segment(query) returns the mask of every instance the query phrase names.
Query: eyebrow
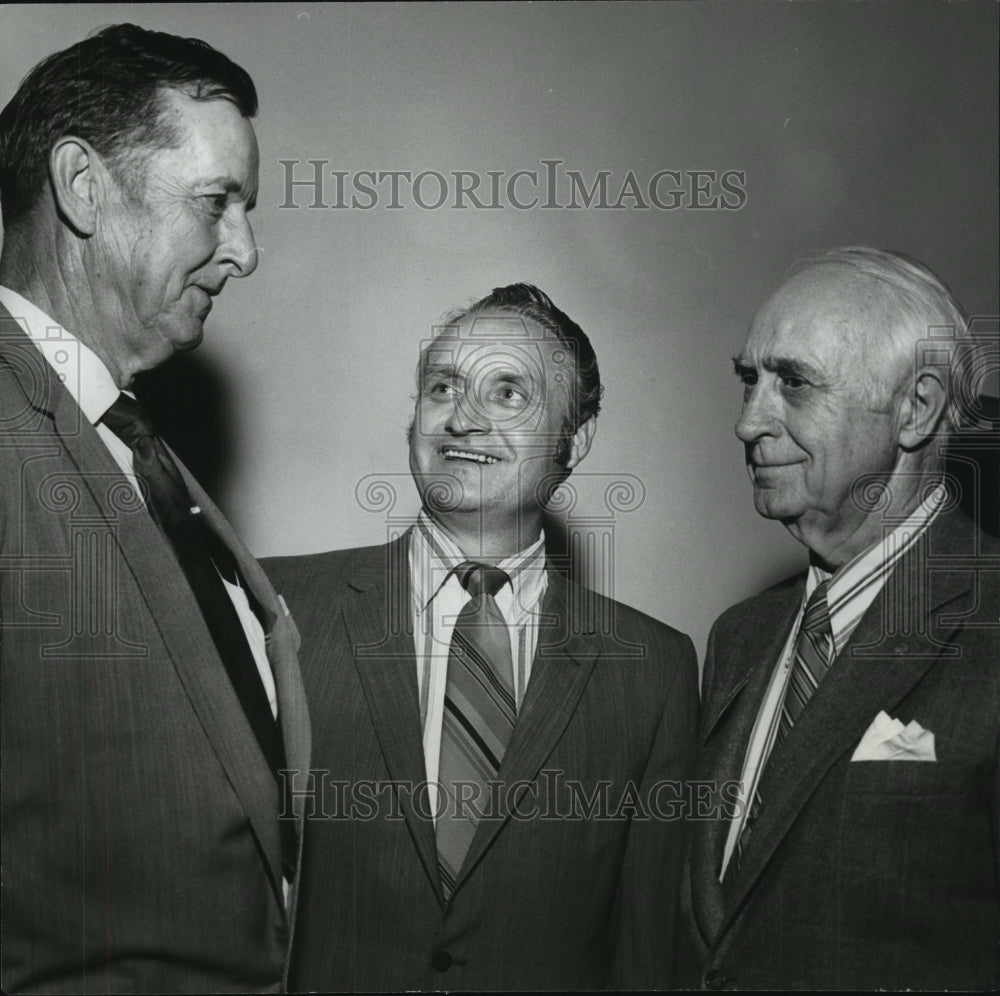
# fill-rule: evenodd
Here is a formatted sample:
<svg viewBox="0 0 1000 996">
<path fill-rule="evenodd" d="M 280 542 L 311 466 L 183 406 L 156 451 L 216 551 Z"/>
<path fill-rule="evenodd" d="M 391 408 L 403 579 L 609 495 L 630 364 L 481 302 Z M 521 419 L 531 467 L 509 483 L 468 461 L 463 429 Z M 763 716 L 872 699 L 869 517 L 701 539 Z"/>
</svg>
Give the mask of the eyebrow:
<svg viewBox="0 0 1000 996">
<path fill-rule="evenodd" d="M 446 363 L 425 362 L 421 365 L 420 374 L 422 378 L 437 376 L 443 376 L 465 380 L 466 374 L 460 373 L 454 364 Z M 530 374 L 523 371 L 500 368 L 501 369 L 488 371 L 491 378 L 504 382 L 514 383 L 519 385 L 532 383 L 533 379 Z"/>
<path fill-rule="evenodd" d="M 423 375 L 439 375 L 444 374 L 452 377 L 455 373 L 455 367 L 451 364 L 437 363 L 426 361 L 420 363 L 420 373 Z"/>
<path fill-rule="evenodd" d="M 806 380 L 812 383 L 820 383 L 825 379 L 821 371 L 817 368 L 805 361 L 781 357 L 770 357 L 766 356 L 760 360 L 760 366 L 766 371 L 775 373 L 782 377 L 791 377 Z M 737 375 L 748 372 L 753 372 L 757 370 L 757 364 L 742 355 L 733 356 L 734 370 Z"/>
<path fill-rule="evenodd" d="M 497 371 L 491 371 L 492 379 L 519 384 L 525 384 L 532 383 L 534 379 L 529 372 L 502 368 Z"/>
<path fill-rule="evenodd" d="M 240 194 L 243 188 L 236 179 L 229 175 L 219 175 L 202 181 L 202 185 L 206 187 L 219 186 L 228 194 Z M 256 205 L 257 195 L 257 191 L 255 190 L 247 196 L 247 211 L 252 210 Z"/>
</svg>

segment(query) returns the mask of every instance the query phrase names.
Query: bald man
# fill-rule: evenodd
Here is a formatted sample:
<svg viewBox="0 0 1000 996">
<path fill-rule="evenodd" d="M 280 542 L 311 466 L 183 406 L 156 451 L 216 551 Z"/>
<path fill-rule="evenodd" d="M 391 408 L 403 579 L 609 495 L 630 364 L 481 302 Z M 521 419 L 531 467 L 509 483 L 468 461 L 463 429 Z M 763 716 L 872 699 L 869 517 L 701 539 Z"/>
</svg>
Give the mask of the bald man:
<svg viewBox="0 0 1000 996">
<path fill-rule="evenodd" d="M 981 989 L 998 984 L 998 745 L 1000 741 L 1000 654 L 997 650 L 999 546 L 959 512 L 943 471 L 945 443 L 953 428 L 954 357 L 967 328 L 960 307 L 927 268 L 894 253 L 852 247 L 832 251 L 798 266 L 759 311 L 734 366 L 744 388 L 738 427 L 758 513 L 779 521 L 809 552 L 809 569 L 726 611 L 710 632 L 704 675 L 700 777 L 713 780 L 720 792 L 738 781 L 741 800 L 723 818 L 695 825 L 684 899 L 694 983 L 713 989 Z"/>
</svg>

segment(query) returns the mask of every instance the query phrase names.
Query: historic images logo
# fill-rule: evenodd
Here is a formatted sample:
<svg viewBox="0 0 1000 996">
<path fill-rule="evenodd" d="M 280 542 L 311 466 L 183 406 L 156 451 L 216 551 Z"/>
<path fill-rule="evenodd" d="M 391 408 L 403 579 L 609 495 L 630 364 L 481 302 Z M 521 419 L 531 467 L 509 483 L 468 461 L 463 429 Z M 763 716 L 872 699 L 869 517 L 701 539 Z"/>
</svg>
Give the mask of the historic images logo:
<svg viewBox="0 0 1000 996">
<path fill-rule="evenodd" d="M 344 209 L 372 210 L 381 206 L 388 211 L 406 208 L 468 210 L 536 209 L 603 210 L 740 210 L 747 203 L 746 172 L 741 170 L 692 170 L 660 169 L 642 176 L 631 170 L 623 173 L 606 170 L 585 172 L 566 168 L 562 159 L 541 159 L 538 168 L 514 170 L 347 170 L 330 168 L 329 159 L 282 159 L 283 198 L 279 208 Z"/>
</svg>

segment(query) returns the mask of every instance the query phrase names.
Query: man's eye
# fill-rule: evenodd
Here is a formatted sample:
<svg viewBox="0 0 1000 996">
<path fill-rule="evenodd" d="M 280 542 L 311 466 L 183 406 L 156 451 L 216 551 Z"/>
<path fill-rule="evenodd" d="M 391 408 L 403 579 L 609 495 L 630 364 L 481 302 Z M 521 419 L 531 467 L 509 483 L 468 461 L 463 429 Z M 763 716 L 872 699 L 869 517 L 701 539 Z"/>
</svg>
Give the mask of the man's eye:
<svg viewBox="0 0 1000 996">
<path fill-rule="evenodd" d="M 448 381 L 437 381 L 430 384 L 426 389 L 429 394 L 433 396 L 444 397 L 450 396 L 454 391 L 454 385 Z"/>
<path fill-rule="evenodd" d="M 736 375 L 744 386 L 748 388 L 756 385 L 758 379 L 757 372 L 753 370 L 745 368 L 740 368 L 736 370 Z"/>
<path fill-rule="evenodd" d="M 228 196 L 225 194 L 213 194 L 205 196 L 204 200 L 212 214 L 216 216 L 221 216 L 225 211 L 228 201 Z"/>
<path fill-rule="evenodd" d="M 790 390 L 795 391 L 803 389 L 807 383 L 803 378 L 786 374 L 781 377 L 783 387 Z"/>
<path fill-rule="evenodd" d="M 523 392 L 515 386 L 509 385 L 501 385 L 493 389 L 492 397 L 497 401 L 507 405 L 523 405 L 527 400 Z"/>
</svg>

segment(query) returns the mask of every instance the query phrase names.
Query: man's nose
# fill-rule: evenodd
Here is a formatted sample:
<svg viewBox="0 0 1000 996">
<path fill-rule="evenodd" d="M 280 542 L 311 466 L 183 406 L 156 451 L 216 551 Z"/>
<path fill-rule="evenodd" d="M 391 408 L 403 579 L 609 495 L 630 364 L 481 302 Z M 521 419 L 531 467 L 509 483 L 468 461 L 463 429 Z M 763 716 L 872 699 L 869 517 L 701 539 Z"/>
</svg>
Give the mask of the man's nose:
<svg viewBox="0 0 1000 996">
<path fill-rule="evenodd" d="M 257 268 L 258 252 L 249 220 L 245 213 L 241 212 L 223 220 L 225 227 L 223 239 L 219 248 L 219 259 L 229 270 L 231 276 L 238 277 L 247 277 Z"/>
<path fill-rule="evenodd" d="M 445 427 L 446 431 L 458 435 L 486 432 L 491 428 L 492 424 L 488 414 L 481 400 L 477 398 L 474 392 L 463 392 L 455 397 Z"/>
<path fill-rule="evenodd" d="M 778 404 L 771 390 L 764 384 L 759 383 L 746 388 L 740 416 L 735 426 L 735 434 L 746 445 L 765 435 L 776 435 L 780 430 L 780 420 L 778 416 Z"/>
</svg>

